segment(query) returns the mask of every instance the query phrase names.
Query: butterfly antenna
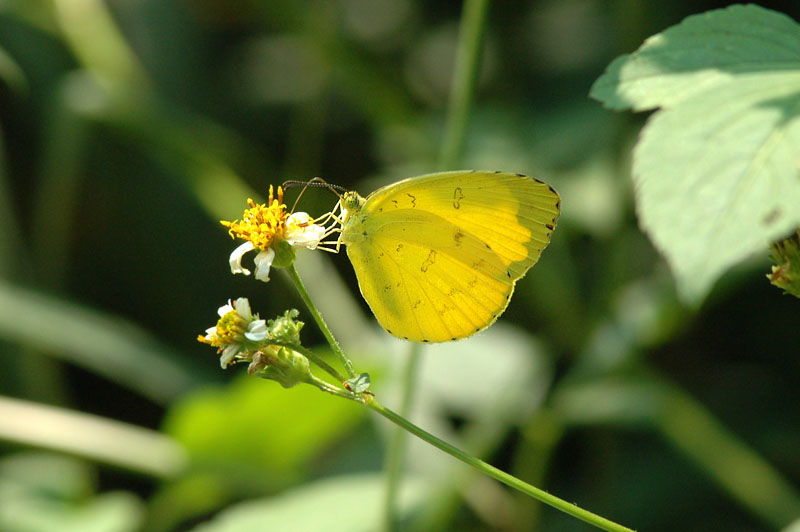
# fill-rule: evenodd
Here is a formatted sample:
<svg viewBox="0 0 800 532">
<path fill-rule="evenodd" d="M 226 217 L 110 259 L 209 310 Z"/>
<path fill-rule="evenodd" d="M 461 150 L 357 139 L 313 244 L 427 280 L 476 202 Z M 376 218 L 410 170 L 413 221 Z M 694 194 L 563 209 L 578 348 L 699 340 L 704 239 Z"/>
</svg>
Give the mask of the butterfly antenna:
<svg viewBox="0 0 800 532">
<path fill-rule="evenodd" d="M 330 190 L 339 197 L 341 198 L 341 193 L 346 192 L 345 188 L 340 186 L 328 183 L 322 177 L 315 177 L 309 181 L 291 180 L 286 181 L 282 184 L 282 188 L 286 190 L 294 187 L 301 186 L 304 187 L 296 199 L 291 211 L 293 213 L 300 199 L 307 189 L 311 187 L 324 188 Z"/>
</svg>

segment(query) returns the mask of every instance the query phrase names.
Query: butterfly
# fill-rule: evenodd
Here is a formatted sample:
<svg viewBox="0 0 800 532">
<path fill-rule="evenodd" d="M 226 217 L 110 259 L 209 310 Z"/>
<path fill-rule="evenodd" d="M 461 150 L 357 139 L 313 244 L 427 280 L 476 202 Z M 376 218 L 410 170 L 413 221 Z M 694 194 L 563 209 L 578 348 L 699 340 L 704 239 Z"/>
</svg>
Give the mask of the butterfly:
<svg viewBox="0 0 800 532">
<path fill-rule="evenodd" d="M 560 197 L 552 187 L 536 179 L 520 174 L 480 171 L 452 171 L 412 177 L 381 188 L 364 198 L 354 191 L 341 195 L 341 232 L 336 245 L 344 245 L 357 277 L 361 293 L 383 328 L 395 337 L 420 342 L 442 342 L 465 338 L 490 326 L 506 308 L 517 282 L 537 261 L 549 241 L 560 211 Z"/>
</svg>

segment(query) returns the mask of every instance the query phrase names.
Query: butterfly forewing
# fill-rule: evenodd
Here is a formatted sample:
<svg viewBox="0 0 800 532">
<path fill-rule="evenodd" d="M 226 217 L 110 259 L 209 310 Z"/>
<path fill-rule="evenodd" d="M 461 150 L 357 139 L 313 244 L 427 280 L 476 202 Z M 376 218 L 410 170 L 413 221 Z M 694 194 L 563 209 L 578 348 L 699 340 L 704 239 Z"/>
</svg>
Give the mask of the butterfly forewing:
<svg viewBox="0 0 800 532">
<path fill-rule="evenodd" d="M 505 308 L 516 282 L 537 260 L 548 242 L 559 212 L 559 197 L 551 187 L 528 177 L 504 173 L 478 172 L 449 172 L 412 178 L 381 189 L 368 197 L 360 212 L 345 223 L 342 236 L 357 275 L 362 293 L 383 327 L 396 336 L 419 341 L 444 341 L 466 337 L 490 325 Z"/>
</svg>

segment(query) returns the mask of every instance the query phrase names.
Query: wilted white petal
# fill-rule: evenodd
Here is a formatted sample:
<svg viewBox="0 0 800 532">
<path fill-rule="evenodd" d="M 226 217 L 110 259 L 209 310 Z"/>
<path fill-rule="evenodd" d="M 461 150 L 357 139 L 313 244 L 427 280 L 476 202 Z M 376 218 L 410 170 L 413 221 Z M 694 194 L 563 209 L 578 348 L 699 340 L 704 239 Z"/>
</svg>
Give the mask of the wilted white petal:
<svg viewBox="0 0 800 532">
<path fill-rule="evenodd" d="M 241 346 L 237 344 L 232 344 L 225 347 L 220 358 L 220 365 L 224 370 L 227 366 L 234 358 L 241 348 Z"/>
<path fill-rule="evenodd" d="M 237 299 L 234 306 L 239 316 L 248 321 L 252 318 L 250 304 L 247 298 L 242 297 Z"/>
<path fill-rule="evenodd" d="M 255 259 L 256 268 L 255 271 L 255 278 L 264 282 L 269 281 L 269 274 L 272 262 L 275 256 L 275 251 L 271 248 L 259 252 Z"/>
<path fill-rule="evenodd" d="M 306 212 L 295 212 L 287 219 L 286 224 L 285 238 L 292 246 L 301 247 L 305 247 L 309 249 L 315 249 L 326 232 L 325 226 L 314 224 L 312 219 Z"/>
<path fill-rule="evenodd" d="M 248 325 L 248 329 L 244 335 L 247 339 L 254 342 L 258 342 L 262 341 L 266 338 L 268 330 L 265 320 L 254 320 Z"/>
<path fill-rule="evenodd" d="M 212 326 L 214 327 L 207 328 L 205 337 L 207 340 L 211 340 L 216 337 L 217 333 L 217 329 L 216 326 Z"/>
<path fill-rule="evenodd" d="M 247 269 L 242 267 L 241 263 L 243 255 L 254 249 L 253 243 L 248 241 L 236 248 L 231 254 L 229 258 L 229 264 L 233 274 L 241 273 L 248 276 L 251 272 Z"/>
</svg>

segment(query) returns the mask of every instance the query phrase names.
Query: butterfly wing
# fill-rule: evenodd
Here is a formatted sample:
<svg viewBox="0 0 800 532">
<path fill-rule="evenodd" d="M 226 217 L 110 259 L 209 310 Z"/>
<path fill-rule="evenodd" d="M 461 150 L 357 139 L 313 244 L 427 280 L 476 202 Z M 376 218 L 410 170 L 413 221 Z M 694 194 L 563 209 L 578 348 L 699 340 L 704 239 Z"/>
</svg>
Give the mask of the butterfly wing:
<svg viewBox="0 0 800 532">
<path fill-rule="evenodd" d="M 464 338 L 490 325 L 505 310 L 516 282 L 537 260 L 548 241 L 559 213 L 559 197 L 551 187 L 532 178 L 515 174 L 484 172 L 448 172 L 411 178 L 381 189 L 368 197 L 360 212 L 344 223 L 342 238 L 357 275 L 362 294 L 383 327 L 395 336 L 421 342 L 437 342 Z"/>
</svg>

